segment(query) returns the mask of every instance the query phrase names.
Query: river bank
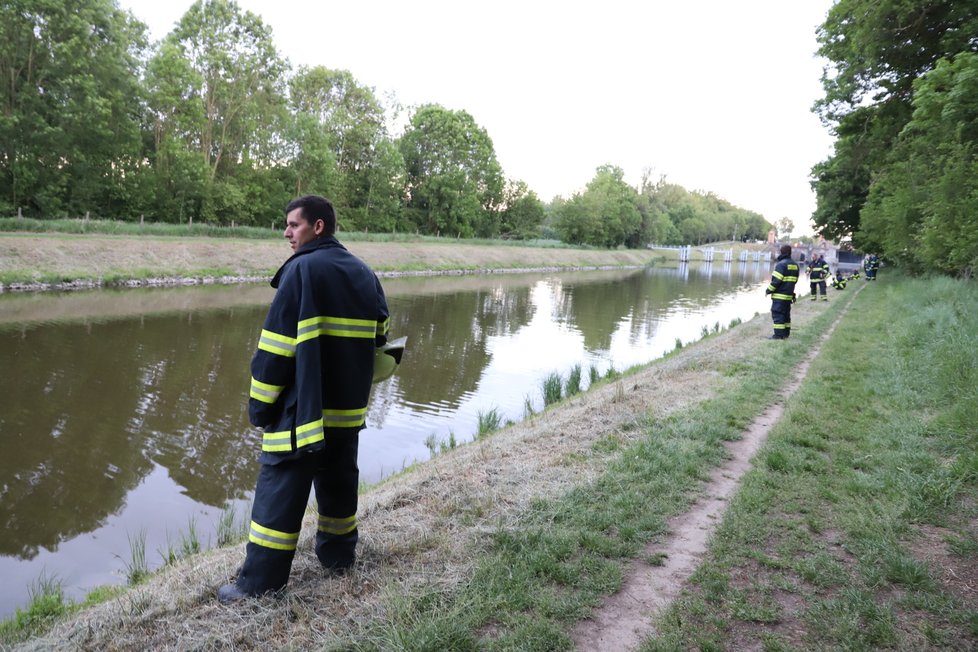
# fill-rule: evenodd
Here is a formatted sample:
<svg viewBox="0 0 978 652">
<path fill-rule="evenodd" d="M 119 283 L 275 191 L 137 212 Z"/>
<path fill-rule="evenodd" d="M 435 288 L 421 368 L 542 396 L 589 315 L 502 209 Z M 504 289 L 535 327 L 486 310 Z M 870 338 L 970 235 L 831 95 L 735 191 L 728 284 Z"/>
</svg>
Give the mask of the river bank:
<svg viewBox="0 0 978 652">
<path fill-rule="evenodd" d="M 243 544 L 187 557 L 139 585 L 61 620 L 48 633 L 22 643 L 25 649 L 471 649 L 569 650 L 599 604 L 628 584 L 634 566 L 661 567 L 670 542 L 683 535 L 675 521 L 705 497 L 709 477 L 752 421 L 781 397 L 780 390 L 809 352 L 822 347 L 796 395 L 783 401 L 785 410 L 724 513 L 705 558 L 654 627 L 640 649 L 823 649 L 853 646 L 905 649 L 972 649 L 978 639 L 976 605 L 978 530 L 974 412 L 978 403 L 974 342 L 978 293 L 965 283 L 884 278 L 861 291 L 833 294 L 831 302 L 799 302 L 793 312 L 793 335 L 787 342 L 769 342 L 766 315 L 730 328 L 620 377 L 615 377 L 526 420 L 435 457 L 367 490 L 361 500 L 362 541 L 356 568 L 343 578 L 322 575 L 311 549 L 314 520 L 307 518 L 289 588 L 282 594 L 231 607 L 218 605 L 213 593 L 232 576 L 243 556 Z"/>
<path fill-rule="evenodd" d="M 284 240 L 223 239 L 198 237 L 126 236 L 100 234 L 0 233 L 0 292 L 87 289 L 99 287 L 133 287 L 265 282 L 292 252 Z M 452 240 L 436 241 L 383 241 L 350 239 L 343 244 L 382 276 L 464 273 L 483 271 L 546 271 L 644 266 L 655 261 L 676 260 L 675 252 L 648 250 L 605 250 L 539 246 L 476 244 Z"/>
</svg>

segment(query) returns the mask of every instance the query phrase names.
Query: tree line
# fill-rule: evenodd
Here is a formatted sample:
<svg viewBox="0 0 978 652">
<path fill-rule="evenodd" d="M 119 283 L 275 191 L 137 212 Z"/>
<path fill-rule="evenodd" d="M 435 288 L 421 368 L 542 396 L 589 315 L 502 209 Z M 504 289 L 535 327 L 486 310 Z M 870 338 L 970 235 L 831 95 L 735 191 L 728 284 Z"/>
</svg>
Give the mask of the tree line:
<svg viewBox="0 0 978 652">
<path fill-rule="evenodd" d="M 835 134 L 834 153 L 811 170 L 818 204 L 813 220 L 824 236 L 836 238 L 851 237 L 854 246 L 917 270 L 971 276 L 978 267 L 978 18 L 978 0 L 838 0 L 819 29 L 820 54 L 829 60 L 822 79 L 824 94 L 814 108 Z"/>
<path fill-rule="evenodd" d="M 584 191 L 545 204 L 524 181 L 505 178 L 488 133 L 465 111 L 429 104 L 411 108 L 403 126 L 394 131 L 403 110 L 393 99 L 386 103 L 347 71 L 318 66 L 292 68 L 274 46 L 271 30 L 258 15 L 243 10 L 232 0 L 198 0 L 159 43 L 149 42 L 146 26 L 111 0 L 4 0 L 0 16 L 0 214 L 50 218 L 91 214 L 108 219 L 269 226 L 293 196 L 322 193 L 335 201 L 344 229 L 470 237 L 531 238 L 556 235 L 568 242 L 601 246 L 639 246 L 652 241 L 670 244 L 765 238 L 771 226 L 761 215 L 736 207 L 710 193 L 690 192 L 663 179 L 633 187 L 624 182 L 621 168 L 602 165 Z"/>
</svg>

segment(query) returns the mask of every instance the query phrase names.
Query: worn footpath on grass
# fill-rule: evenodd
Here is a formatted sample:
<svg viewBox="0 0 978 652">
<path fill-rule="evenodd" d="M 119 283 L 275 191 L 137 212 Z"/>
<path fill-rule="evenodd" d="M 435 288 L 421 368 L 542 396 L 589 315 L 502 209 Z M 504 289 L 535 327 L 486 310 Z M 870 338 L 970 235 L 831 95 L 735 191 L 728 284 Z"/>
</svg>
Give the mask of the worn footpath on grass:
<svg viewBox="0 0 978 652">
<path fill-rule="evenodd" d="M 450 593 L 469 582 L 477 562 L 473 551 L 503 523 L 517 522 L 537 500 L 559 497 L 575 487 L 586 486 L 605 471 L 606 459 L 588 454 L 601 439 L 613 434 L 626 444 L 645 435 L 633 424 L 674 414 L 713 397 L 740 380 L 721 371 L 732 364 L 753 359 L 781 343 L 765 341 L 771 322 L 765 315 L 704 340 L 611 383 L 596 388 L 483 439 L 442 454 L 368 490 L 361 498 L 359 559 L 354 571 L 342 577 L 324 576 L 312 551 L 313 515 L 304 524 L 290 584 L 284 594 L 226 607 L 216 602 L 215 590 L 230 579 L 243 559 L 244 545 L 205 552 L 183 561 L 105 603 L 80 612 L 45 635 L 26 644 L 24 649 L 256 649 L 260 648 L 321 649 L 362 637 L 389 621 L 392 600 L 434 589 Z M 619 617 L 645 622 L 677 590 L 685 571 L 660 585 L 661 591 L 646 596 L 628 615 L 619 610 Z M 671 542 L 701 538 L 701 517 L 687 516 L 672 522 Z M 795 310 L 792 321 L 799 330 L 823 312 L 822 306 Z M 602 631 L 599 610 L 597 619 L 583 622 L 577 632 L 582 649 L 588 649 L 582 630 Z M 618 592 L 633 601 L 634 577 Z M 704 490 L 707 497 L 722 491 L 711 485 Z M 730 471 L 720 469 L 719 479 L 729 481 Z"/>
<path fill-rule="evenodd" d="M 774 403 L 749 425 L 741 438 L 726 444 L 728 459 L 723 465 L 713 470 L 698 502 L 688 512 L 669 520 L 667 540 L 651 543 L 646 550 L 647 555 L 662 555 L 663 563 L 654 566 L 644 559 L 634 559 L 626 573 L 620 589 L 595 610 L 590 619 L 580 622 L 571 634 L 579 650 L 632 650 L 638 648 L 644 639 L 655 634 L 654 623 L 679 593 L 706 554 L 709 540 L 722 518 L 725 507 L 736 491 L 742 477 L 751 467 L 751 461 L 784 411 L 785 404 L 801 385 L 811 363 L 819 353 L 821 346 L 831 335 L 854 298 L 866 286 L 860 285 L 856 291 L 847 295 L 846 303 L 833 322 L 793 372 L 791 381 L 785 385 Z"/>
</svg>

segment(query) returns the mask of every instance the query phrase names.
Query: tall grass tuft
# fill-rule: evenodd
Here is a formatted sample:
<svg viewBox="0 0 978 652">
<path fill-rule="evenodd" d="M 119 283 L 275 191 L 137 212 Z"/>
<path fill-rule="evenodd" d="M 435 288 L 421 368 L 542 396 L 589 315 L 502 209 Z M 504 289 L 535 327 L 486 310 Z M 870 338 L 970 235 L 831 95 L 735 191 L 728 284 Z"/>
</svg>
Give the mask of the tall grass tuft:
<svg viewBox="0 0 978 652">
<path fill-rule="evenodd" d="M 135 536 L 127 535 L 129 543 L 130 553 L 130 561 L 125 564 L 127 581 L 130 586 L 135 586 L 147 578 L 150 574 L 146 556 L 146 530 L 140 530 Z"/>
<path fill-rule="evenodd" d="M 65 599 L 61 580 L 55 576 L 49 576 L 44 571 L 29 588 L 29 602 L 26 609 L 16 609 L 14 617 L 0 623 L 0 648 L 7 649 L 5 644 L 15 639 L 27 638 L 41 633 L 48 629 L 57 619 L 70 611 L 72 607 L 71 602 Z"/>
<path fill-rule="evenodd" d="M 562 397 L 562 382 L 559 374 L 555 372 L 551 372 L 542 382 L 542 390 L 544 406 L 548 406 L 556 403 L 560 401 Z"/>
<path fill-rule="evenodd" d="M 242 541 L 246 536 L 246 532 L 247 524 L 243 522 L 238 523 L 237 513 L 233 505 L 229 503 L 222 510 L 217 526 L 217 547 L 224 547 L 236 544 Z"/>
<path fill-rule="evenodd" d="M 454 431 L 449 431 L 449 436 L 447 441 L 440 442 L 440 451 L 443 453 L 456 448 L 457 446 L 457 440 Z"/>
<path fill-rule="evenodd" d="M 528 395 L 524 396 L 523 419 L 527 419 L 535 414 L 535 411 L 531 397 Z"/>
<path fill-rule="evenodd" d="M 598 381 L 600 380 L 600 373 L 596 366 L 591 365 L 589 368 L 589 387 L 594 385 Z"/>
<path fill-rule="evenodd" d="M 575 395 L 579 394 L 581 390 L 582 370 L 582 366 L 578 363 L 570 371 L 565 384 L 565 394 L 568 398 Z"/>
<path fill-rule="evenodd" d="M 478 428 L 477 437 L 481 439 L 500 428 L 502 421 L 501 415 L 496 407 L 494 407 L 485 412 L 480 411 L 478 415 Z"/>
<path fill-rule="evenodd" d="M 683 343 L 681 339 L 677 337 L 675 340 L 674 346 L 674 350 L 679 350 L 683 348 Z"/>
<path fill-rule="evenodd" d="M 181 543 L 181 552 L 184 557 L 199 553 L 201 549 L 201 544 L 198 536 L 195 519 L 191 516 L 188 522 L 188 531 L 182 536 Z"/>
</svg>

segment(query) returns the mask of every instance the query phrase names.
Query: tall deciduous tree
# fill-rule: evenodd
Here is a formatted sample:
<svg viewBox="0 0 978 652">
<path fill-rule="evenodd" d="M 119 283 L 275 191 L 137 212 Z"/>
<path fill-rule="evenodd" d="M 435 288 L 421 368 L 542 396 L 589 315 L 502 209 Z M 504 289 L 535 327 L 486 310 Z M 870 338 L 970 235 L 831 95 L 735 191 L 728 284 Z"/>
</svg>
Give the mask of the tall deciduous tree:
<svg viewBox="0 0 978 652">
<path fill-rule="evenodd" d="M 129 195 L 125 186 L 133 180 L 140 164 L 139 84 L 140 54 L 146 44 L 145 26 L 117 8 L 111 0 L 77 0 L 71 3 L 55 0 L 5 0 L 0 6 L 0 209 L 7 211 L 21 209 L 36 216 L 77 215 L 88 212 L 114 217 L 127 215 Z"/>
<path fill-rule="evenodd" d="M 234 216 L 244 217 L 245 221 L 267 211 L 266 207 L 250 206 L 247 199 L 253 190 L 242 186 L 250 168 L 267 168 L 276 163 L 278 151 L 274 148 L 282 141 L 277 132 L 283 125 L 284 93 L 280 83 L 287 68 L 274 47 L 270 30 L 257 15 L 241 10 L 233 0 L 198 0 L 187 12 L 164 41 L 150 68 L 149 85 L 158 143 L 171 139 L 179 142 L 199 157 L 205 174 L 199 209 L 206 220 L 228 221 Z M 157 160 L 157 170 L 162 173 L 168 163 Z M 235 179 L 236 172 L 244 170 L 243 178 Z M 172 150 L 168 147 L 161 147 L 164 153 Z"/>
<path fill-rule="evenodd" d="M 416 109 L 399 144 L 406 166 L 409 216 L 419 230 L 425 233 L 469 237 L 475 235 L 491 236 L 498 233 L 498 210 L 502 199 L 503 179 L 501 168 L 497 161 L 492 141 L 485 130 L 466 111 L 452 111 L 437 105 L 427 105 Z"/>
<path fill-rule="evenodd" d="M 557 226 L 563 240 L 570 243 L 614 247 L 623 245 L 630 236 L 641 229 L 641 215 L 638 209 L 638 195 L 636 190 L 624 182 L 624 172 L 616 166 L 606 165 L 598 168 L 594 177 L 588 184 L 584 192 L 575 195 L 564 208 Z"/>
<path fill-rule="evenodd" d="M 527 184 L 521 180 L 512 180 L 507 182 L 504 197 L 504 206 L 500 218 L 500 235 L 507 238 L 524 239 L 539 237 L 540 233 L 540 228 L 545 216 L 544 206 L 534 191 L 530 190 Z"/>
<path fill-rule="evenodd" d="M 913 118 L 906 125 L 881 172 L 872 185 L 863 213 L 861 228 L 867 240 L 875 242 L 891 259 L 905 263 L 915 269 L 935 269 L 942 272 L 972 276 L 978 269 L 978 54 L 962 53 L 952 60 L 941 60 L 935 70 L 921 77 L 915 85 Z"/>
<path fill-rule="evenodd" d="M 819 30 L 820 54 L 829 60 L 822 80 L 825 94 L 815 107 L 825 122 L 835 129 L 836 141 L 833 156 L 813 167 L 812 176 L 818 202 L 813 220 L 822 235 L 836 238 L 852 235 L 854 245 L 870 250 L 883 248 L 883 230 L 862 228 L 862 211 L 876 181 L 883 181 L 883 174 L 892 159 L 890 152 L 904 127 L 910 119 L 915 80 L 935 67 L 939 59 L 953 57 L 962 52 L 974 52 L 978 44 L 974 36 L 978 31 L 978 4 L 973 0 L 954 2 L 946 0 L 839 0 L 831 9 L 826 20 Z"/>
</svg>

